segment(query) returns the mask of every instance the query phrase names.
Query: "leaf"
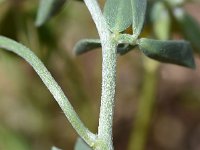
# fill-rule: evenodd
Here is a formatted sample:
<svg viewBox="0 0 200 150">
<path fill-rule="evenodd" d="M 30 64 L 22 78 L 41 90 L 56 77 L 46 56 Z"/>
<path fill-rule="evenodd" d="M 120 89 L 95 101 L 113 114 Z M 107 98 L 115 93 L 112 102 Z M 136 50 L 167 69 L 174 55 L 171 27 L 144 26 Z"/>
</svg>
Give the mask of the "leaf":
<svg viewBox="0 0 200 150">
<path fill-rule="evenodd" d="M 132 22 L 133 36 L 134 34 L 137 38 L 139 36 L 143 27 L 143 26 L 145 19 L 146 10 L 147 4 L 147 0 L 131 0 L 132 12 L 132 17 L 133 17 Z"/>
<path fill-rule="evenodd" d="M 50 149 L 53 150 L 62 150 L 54 146 Z"/>
<path fill-rule="evenodd" d="M 151 19 L 153 26 L 154 33 L 157 38 L 163 40 L 165 40 L 169 38 L 170 30 L 170 26 L 171 22 L 169 13 L 165 5 L 161 2 L 158 2 L 154 3 L 154 5 L 152 9 L 151 15 Z"/>
<path fill-rule="evenodd" d="M 195 64 L 192 52 L 192 49 L 189 43 L 190 42 L 182 41 L 168 41 L 156 40 L 150 39 L 142 38 L 138 41 L 139 47 L 139 49 L 147 56 L 156 60 L 163 62 L 176 64 L 192 68 L 195 68 Z"/>
<path fill-rule="evenodd" d="M 131 0 L 106 0 L 106 2 L 104 8 L 104 15 L 110 30 L 113 32 L 121 32 L 123 31 L 131 25 L 132 21 L 133 17 L 132 19 L 131 4 Z"/>
<path fill-rule="evenodd" d="M 101 47 L 101 43 L 99 39 L 84 39 L 79 41 L 78 41 L 74 47 L 74 48 L 73 52 L 74 51 L 76 55 L 79 55 L 94 49 L 99 48 Z"/>
<path fill-rule="evenodd" d="M 181 29 L 182 30 L 184 35 L 191 43 L 194 47 L 197 52 L 200 53 L 200 24 L 191 16 L 184 11 L 185 10 L 180 9 L 176 9 L 174 12 L 175 17 L 177 20 Z"/>
<path fill-rule="evenodd" d="M 80 138 L 78 138 L 76 142 L 74 150 L 93 150 Z"/>
<path fill-rule="evenodd" d="M 101 44 L 100 39 L 85 39 L 78 41 L 74 47 L 73 51 L 74 51 L 76 55 L 80 55 L 84 53 L 88 52 L 97 48 L 100 48 L 101 46 Z M 135 47 L 136 46 L 129 45 L 131 44 L 122 43 L 118 45 L 117 49 L 117 53 L 120 53 L 118 54 L 123 55 L 127 53 Z"/>
<path fill-rule="evenodd" d="M 120 53 L 118 54 L 123 55 L 134 49 L 136 46 L 137 45 L 131 45 L 126 43 L 122 43 L 118 45 L 117 49 L 117 53 Z"/>
<path fill-rule="evenodd" d="M 36 22 L 36 26 L 40 26 L 44 24 L 48 19 L 56 14 L 60 11 L 62 7 L 65 3 L 68 0 L 40 0 L 38 13 L 37 14 Z"/>
</svg>

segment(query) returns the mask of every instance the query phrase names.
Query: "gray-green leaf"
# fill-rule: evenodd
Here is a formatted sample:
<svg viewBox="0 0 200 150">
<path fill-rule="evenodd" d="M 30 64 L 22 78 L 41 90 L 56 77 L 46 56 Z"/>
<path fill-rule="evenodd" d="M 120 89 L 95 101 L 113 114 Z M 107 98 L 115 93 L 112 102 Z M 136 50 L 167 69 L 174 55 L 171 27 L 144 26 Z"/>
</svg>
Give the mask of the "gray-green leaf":
<svg viewBox="0 0 200 150">
<path fill-rule="evenodd" d="M 102 47 L 101 46 L 101 44 L 100 39 L 85 39 L 78 41 L 74 47 L 74 48 L 73 52 L 74 51 L 76 55 L 79 55 L 92 50 L 98 48 Z"/>
<path fill-rule="evenodd" d="M 60 11 L 60 10 L 67 0 L 40 0 L 38 13 L 37 14 L 36 22 L 36 26 L 40 26 L 45 23 L 48 19 Z"/>
<path fill-rule="evenodd" d="M 137 45 L 131 45 L 126 43 L 122 43 L 118 45 L 117 49 L 117 53 L 120 53 L 118 54 L 123 55 L 134 49 L 136 46 Z"/>
<path fill-rule="evenodd" d="M 78 41 L 74 47 L 73 51 L 74 51 L 76 55 L 80 55 L 87 52 L 101 47 L 101 44 L 100 39 L 84 39 L 79 41 Z M 135 46 L 128 44 L 124 43 L 122 43 L 118 45 L 117 49 L 117 53 L 120 53 L 118 54 L 123 55 L 127 53 L 135 47 Z"/>
<path fill-rule="evenodd" d="M 139 36 L 143 27 L 145 18 L 147 4 L 147 0 L 131 0 L 132 12 L 132 22 L 133 36 L 134 34 L 137 38 Z"/>
<path fill-rule="evenodd" d="M 191 43 L 197 51 L 198 52 L 200 53 L 200 25 L 193 17 L 188 14 L 182 9 L 175 9 L 174 14 L 179 24 L 181 29 L 182 29 L 183 33 L 185 36 Z"/>
<path fill-rule="evenodd" d="M 193 56 L 192 49 L 189 43 L 190 42 L 182 41 L 167 41 L 155 40 L 151 39 L 141 38 L 138 42 L 139 47 L 142 52 L 147 56 L 156 60 L 163 62 L 176 64 L 192 68 L 195 68 L 195 64 Z"/>
<path fill-rule="evenodd" d="M 131 25 L 132 21 L 133 17 L 132 19 L 131 4 L 131 0 L 106 0 L 106 2 L 104 8 L 104 15 L 105 17 L 110 30 L 113 32 L 121 32 L 123 31 Z"/>
<path fill-rule="evenodd" d="M 80 138 L 78 138 L 76 142 L 74 150 L 93 150 Z"/>
</svg>

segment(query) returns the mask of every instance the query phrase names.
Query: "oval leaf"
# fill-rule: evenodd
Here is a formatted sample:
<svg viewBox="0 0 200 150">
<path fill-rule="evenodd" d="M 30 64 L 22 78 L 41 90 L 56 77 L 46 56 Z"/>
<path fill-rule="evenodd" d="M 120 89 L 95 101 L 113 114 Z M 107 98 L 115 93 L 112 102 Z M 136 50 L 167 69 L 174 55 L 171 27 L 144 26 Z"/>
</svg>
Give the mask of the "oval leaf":
<svg viewBox="0 0 200 150">
<path fill-rule="evenodd" d="M 85 39 L 78 41 L 74 47 L 73 51 L 74 51 L 76 55 L 80 55 L 84 53 L 88 52 L 97 48 L 100 48 L 101 46 L 101 44 L 100 39 Z M 127 53 L 135 47 L 136 46 L 132 45 L 126 43 L 122 43 L 118 45 L 117 49 L 117 53 L 120 53 L 118 54 L 123 55 Z"/>
<path fill-rule="evenodd" d="M 74 47 L 74 48 L 73 52 L 74 51 L 76 55 L 79 55 L 92 50 L 98 48 L 102 47 L 101 46 L 101 44 L 100 39 L 85 39 L 78 41 Z"/>
<path fill-rule="evenodd" d="M 46 22 L 49 18 L 53 16 L 60 11 L 60 10 L 64 4 L 65 4 L 66 0 L 40 0 L 38 13 L 37 14 L 36 22 L 36 26 L 40 26 Z"/>
<path fill-rule="evenodd" d="M 118 54 L 123 55 L 134 49 L 136 46 L 137 45 L 131 45 L 126 43 L 122 43 L 118 45 L 117 49 L 117 53 L 120 53 Z"/>
<path fill-rule="evenodd" d="M 80 138 L 78 138 L 76 142 L 74 150 L 93 150 Z"/>
<path fill-rule="evenodd" d="M 189 43 L 190 42 L 182 41 L 166 41 L 156 40 L 143 38 L 138 41 L 138 42 L 140 50 L 147 56 L 156 60 L 163 62 L 176 64 L 192 68 L 195 68 L 195 65 L 193 56 L 192 49 Z"/>
<path fill-rule="evenodd" d="M 131 0 L 106 0 L 106 2 L 104 8 L 104 15 L 110 30 L 113 32 L 121 32 L 123 31 L 131 25 L 132 21 L 133 17 L 132 19 L 131 4 Z"/>
<path fill-rule="evenodd" d="M 145 18 L 147 4 L 147 0 L 131 0 L 132 12 L 133 20 L 132 18 L 132 22 L 133 36 L 134 34 L 137 38 L 139 36 L 143 27 L 144 22 Z"/>
<path fill-rule="evenodd" d="M 176 19 L 179 24 L 179 25 L 182 30 L 184 35 L 191 43 L 197 51 L 198 52 L 200 53 L 200 24 L 191 16 L 184 11 L 185 10 L 179 9 L 175 9 L 174 14 L 174 15 Z"/>
</svg>

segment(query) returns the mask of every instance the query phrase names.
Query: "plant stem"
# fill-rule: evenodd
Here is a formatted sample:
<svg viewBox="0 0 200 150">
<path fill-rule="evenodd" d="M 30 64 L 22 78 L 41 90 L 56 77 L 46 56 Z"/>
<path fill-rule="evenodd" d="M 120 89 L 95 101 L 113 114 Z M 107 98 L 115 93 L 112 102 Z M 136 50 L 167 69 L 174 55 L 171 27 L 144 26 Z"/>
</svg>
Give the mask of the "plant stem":
<svg viewBox="0 0 200 150">
<path fill-rule="evenodd" d="M 111 150 L 113 149 L 112 138 L 112 131 L 113 121 L 114 103 L 115 89 L 116 67 L 116 57 L 117 59 L 116 52 L 116 46 L 111 44 L 112 45 L 107 45 L 107 51 L 103 51 L 102 74 L 102 92 L 101 99 L 100 116 L 99 120 L 98 137 L 101 142 L 101 140 L 107 143 L 106 144 L 107 149 L 105 150 Z"/>
<path fill-rule="evenodd" d="M 114 108 L 114 98 L 115 94 L 116 78 L 116 69 L 117 53 L 116 49 L 117 47 L 117 43 L 111 35 L 111 33 L 108 29 L 108 27 L 104 17 L 102 13 L 98 3 L 97 4 L 97 0 L 84 0 L 86 5 L 88 8 L 96 25 L 98 32 L 100 36 L 102 47 L 102 60 L 103 58 L 102 65 L 102 91 L 101 100 L 100 115 L 99 120 L 98 135 L 98 139 L 95 148 L 97 150 L 113 150 L 112 135 L 113 118 Z"/>
<path fill-rule="evenodd" d="M 98 0 L 84 0 L 85 3 L 89 11 L 90 12 L 96 26 L 100 37 L 100 39 L 102 43 L 102 45 L 104 44 L 105 46 L 105 43 L 110 42 L 111 33 L 108 28 L 108 26 L 104 17 L 97 1 Z"/>
<path fill-rule="evenodd" d="M 26 60 L 34 69 L 40 77 L 51 93 L 63 111 L 65 115 L 66 116 L 73 127 L 81 137 L 85 140 L 88 145 L 92 146 L 94 145 L 94 141 L 96 137 L 96 136 L 87 129 L 79 118 L 77 114 L 74 110 L 72 106 L 60 87 L 51 75 L 44 65 L 36 55 L 30 50 L 24 46 L 10 39 L 0 36 L 0 47 L 13 52 L 17 54 Z"/>
</svg>

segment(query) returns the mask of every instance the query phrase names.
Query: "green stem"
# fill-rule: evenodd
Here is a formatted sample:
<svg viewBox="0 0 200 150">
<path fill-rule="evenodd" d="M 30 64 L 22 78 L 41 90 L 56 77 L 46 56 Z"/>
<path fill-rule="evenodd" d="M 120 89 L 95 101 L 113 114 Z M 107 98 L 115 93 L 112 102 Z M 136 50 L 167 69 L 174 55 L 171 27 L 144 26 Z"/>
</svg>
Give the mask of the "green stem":
<svg viewBox="0 0 200 150">
<path fill-rule="evenodd" d="M 114 101 L 116 81 L 116 64 L 117 58 L 116 45 L 114 44 L 110 44 L 112 45 L 108 45 L 106 49 L 108 51 L 103 51 L 102 76 L 102 92 L 101 99 L 100 116 L 99 121 L 98 136 L 99 140 L 105 143 L 106 143 L 106 147 L 99 149 L 100 150 L 102 149 L 107 150 L 111 150 L 113 149 L 112 136 L 113 117 L 114 107 Z"/>
<path fill-rule="evenodd" d="M 157 73 L 158 63 L 151 60 L 147 58 L 143 58 L 145 59 L 144 68 L 144 73 L 143 86 L 140 99 L 139 98 L 138 111 L 136 114 L 134 125 L 133 124 L 134 127 L 132 131 L 129 143 L 129 150 L 144 150 L 145 148 L 147 137 L 150 125 L 151 124 L 150 121 L 152 117 L 154 108 L 155 98 L 156 89 L 157 79 Z"/>
<path fill-rule="evenodd" d="M 3 48 L 9 51 L 11 51 L 15 53 L 23 58 L 30 64 L 40 77 L 51 93 L 63 111 L 65 115 L 68 119 L 70 123 L 71 123 L 73 127 L 77 132 L 88 144 L 89 145 L 93 147 L 96 136 L 87 129 L 84 125 L 79 118 L 77 114 L 74 110 L 72 106 L 67 98 L 63 92 L 60 87 L 51 75 L 44 65 L 36 55 L 30 50 L 24 46 L 10 39 L 0 36 L 0 48 Z"/>
<path fill-rule="evenodd" d="M 96 25 L 98 32 L 99 33 L 102 46 L 102 60 L 103 58 L 102 67 L 102 89 L 101 100 L 100 115 L 99 119 L 98 136 L 97 142 L 95 146 L 95 150 L 113 150 L 112 135 L 113 118 L 114 108 L 114 98 L 115 94 L 116 78 L 116 74 L 117 48 L 117 43 L 111 35 L 111 33 L 108 29 L 108 27 L 104 17 L 102 13 L 98 3 L 97 4 L 97 0 L 84 0 L 86 5 L 88 8 Z"/>
</svg>

